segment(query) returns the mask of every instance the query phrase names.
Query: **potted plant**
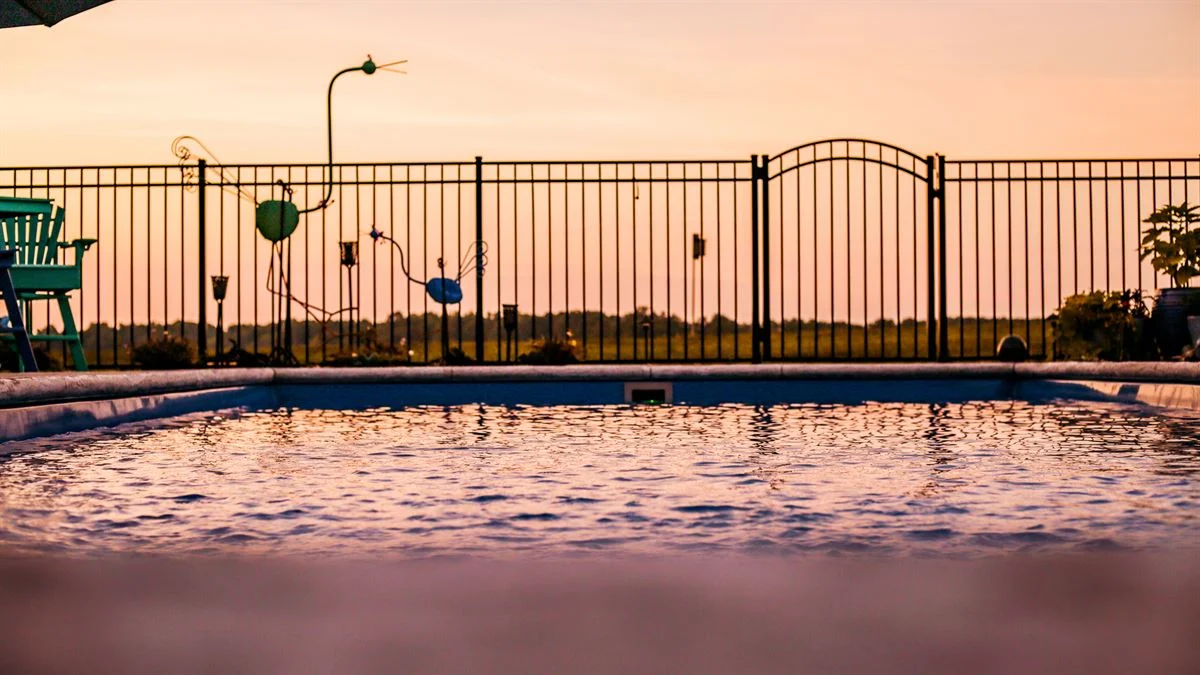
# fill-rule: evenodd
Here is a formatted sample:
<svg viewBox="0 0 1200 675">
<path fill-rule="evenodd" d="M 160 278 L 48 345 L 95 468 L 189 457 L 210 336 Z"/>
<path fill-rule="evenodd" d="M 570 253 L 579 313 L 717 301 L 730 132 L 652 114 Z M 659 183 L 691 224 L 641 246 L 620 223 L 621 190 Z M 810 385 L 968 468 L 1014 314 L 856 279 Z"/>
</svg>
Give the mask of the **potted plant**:
<svg viewBox="0 0 1200 675">
<path fill-rule="evenodd" d="M 1194 292 L 1189 297 L 1185 312 L 1191 345 L 1194 350 L 1200 350 L 1200 292 Z"/>
<path fill-rule="evenodd" d="M 1200 205 L 1190 206 L 1186 201 L 1178 205 L 1167 204 L 1159 208 L 1143 221 L 1149 225 L 1141 241 L 1141 259 L 1149 258 L 1154 269 L 1171 279 L 1171 287 L 1160 289 L 1156 297 L 1152 316 L 1159 348 L 1164 356 L 1173 357 L 1191 343 L 1188 328 L 1187 315 L 1194 296 L 1200 292 L 1200 288 L 1190 288 L 1190 281 L 1200 275 Z"/>
</svg>

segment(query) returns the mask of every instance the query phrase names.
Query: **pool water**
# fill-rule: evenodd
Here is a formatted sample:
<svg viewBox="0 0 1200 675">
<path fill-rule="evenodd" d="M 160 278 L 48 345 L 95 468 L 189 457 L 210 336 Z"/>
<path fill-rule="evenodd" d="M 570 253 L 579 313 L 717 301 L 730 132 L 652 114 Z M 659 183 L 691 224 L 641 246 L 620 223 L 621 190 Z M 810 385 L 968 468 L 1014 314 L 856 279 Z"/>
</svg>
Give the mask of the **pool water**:
<svg viewBox="0 0 1200 675">
<path fill-rule="evenodd" d="M 791 553 L 979 556 L 1029 550 L 1200 548 L 1200 416 L 1111 403 L 991 401 L 945 404 L 645 406 L 515 406 L 471 405 L 342 411 L 287 408 L 197 415 L 57 437 L 24 446 L 34 451 L 0 458 L 0 551 L 50 550 L 87 555 L 112 552 L 171 553 L 276 553 L 351 556 L 553 556 L 565 554 Z"/>
</svg>

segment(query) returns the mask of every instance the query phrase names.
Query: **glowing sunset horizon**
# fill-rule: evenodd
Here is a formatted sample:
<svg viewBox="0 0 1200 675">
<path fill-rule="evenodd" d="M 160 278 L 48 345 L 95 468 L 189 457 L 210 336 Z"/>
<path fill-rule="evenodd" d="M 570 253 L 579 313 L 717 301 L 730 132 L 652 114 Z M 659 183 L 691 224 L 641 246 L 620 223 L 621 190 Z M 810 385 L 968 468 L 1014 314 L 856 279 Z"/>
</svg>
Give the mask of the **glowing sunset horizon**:
<svg viewBox="0 0 1200 675">
<path fill-rule="evenodd" d="M 2 166 L 171 163 L 170 140 L 185 133 L 197 136 L 229 163 L 324 161 L 325 89 L 331 74 L 372 54 L 381 61 L 408 58 L 410 75 L 345 78 L 335 97 L 335 142 L 339 159 L 350 162 L 471 159 L 736 159 L 832 137 L 875 138 L 925 154 L 938 152 L 957 158 L 1192 156 L 1200 151 L 1200 2 L 1110 3 L 671 3 L 334 3 L 153 3 L 117 0 L 49 28 L 33 27 L 0 31 L 0 57 L 6 65 L 6 105 L 0 112 L 0 162 Z"/>
</svg>

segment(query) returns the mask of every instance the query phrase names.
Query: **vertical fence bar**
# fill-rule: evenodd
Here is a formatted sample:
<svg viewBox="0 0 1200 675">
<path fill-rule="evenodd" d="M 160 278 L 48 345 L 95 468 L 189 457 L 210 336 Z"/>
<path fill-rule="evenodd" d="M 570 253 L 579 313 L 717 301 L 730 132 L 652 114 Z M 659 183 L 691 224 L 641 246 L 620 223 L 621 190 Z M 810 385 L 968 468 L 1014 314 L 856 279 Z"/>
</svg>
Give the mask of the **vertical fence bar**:
<svg viewBox="0 0 1200 675">
<path fill-rule="evenodd" d="M 769 155 L 763 153 L 762 160 L 761 182 L 762 188 L 762 287 L 761 291 L 763 300 L 761 334 L 763 343 L 762 350 L 762 359 L 771 360 L 771 318 L 770 309 L 771 301 L 770 278 L 770 241 L 769 237 L 770 225 L 769 176 Z"/>
<path fill-rule="evenodd" d="M 861 211 L 862 215 L 862 256 L 863 264 L 862 291 L 863 309 L 862 313 L 863 319 L 863 327 L 862 342 L 864 358 L 870 358 L 869 331 L 869 264 L 868 259 L 869 249 L 868 222 L 867 173 L 867 147 L 865 141 L 861 145 L 863 159 L 860 161 L 862 197 Z"/>
<path fill-rule="evenodd" d="M 1041 325 L 1042 347 L 1041 356 L 1047 356 L 1047 331 L 1048 321 L 1045 309 L 1047 284 L 1046 279 L 1045 251 L 1046 247 L 1045 190 L 1046 183 L 1045 176 L 1045 163 L 1039 162 L 1038 170 L 1039 186 L 1038 212 L 1039 250 L 1039 283 L 1040 287 L 1039 302 L 1039 309 L 1041 316 Z"/>
<path fill-rule="evenodd" d="M 958 322 L 959 330 L 959 358 L 966 358 L 965 321 L 966 314 L 965 303 L 966 292 L 965 273 L 965 242 L 963 220 L 963 207 L 962 170 L 961 165 L 956 165 L 956 178 L 960 179 L 956 184 L 957 222 L 958 266 L 959 318 Z M 945 192 L 942 199 L 946 198 Z"/>
<path fill-rule="evenodd" d="M 717 360 L 724 360 L 723 340 L 724 336 L 723 296 L 724 292 L 724 287 L 722 283 L 722 246 L 721 187 L 722 165 L 719 161 L 716 166 L 715 201 L 716 217 L 717 289 Z"/>
<path fill-rule="evenodd" d="M 1022 193 L 1024 205 L 1023 224 L 1024 266 L 1024 290 L 1025 338 L 1030 347 L 1033 343 L 1031 332 L 1030 304 L 1030 261 L 1031 253 L 1029 237 L 1029 166 L 1028 162 L 1022 162 Z"/>
<path fill-rule="evenodd" d="M 554 285 L 553 262 L 553 218 L 554 214 L 553 201 L 553 193 L 552 164 L 546 163 L 546 215 L 547 227 L 546 231 L 547 237 L 546 241 L 547 261 L 547 295 L 546 340 L 554 340 Z M 533 266 L 536 270 L 536 259 Z"/>
<path fill-rule="evenodd" d="M 814 144 L 813 149 L 813 164 L 812 171 L 813 175 L 812 208 L 813 223 L 812 230 L 812 249 L 813 253 L 812 278 L 813 300 L 813 359 L 819 358 L 821 349 L 820 323 L 819 300 L 820 302 L 819 269 L 819 211 L 818 207 L 819 199 L 818 173 L 817 168 L 817 150 Z"/>
<path fill-rule="evenodd" d="M 699 259 L 699 304 L 694 303 L 693 311 L 699 313 L 700 353 L 700 361 L 707 360 L 706 320 L 705 311 L 707 307 L 705 296 L 707 275 L 706 274 L 706 252 Z M 704 197 L 705 190 L 704 173 L 704 164 L 700 162 L 698 168 L 698 187 L 699 233 L 701 240 L 705 240 L 704 222 L 705 218 Z M 693 262 L 693 289 L 696 283 L 695 266 Z"/>
<path fill-rule="evenodd" d="M 580 227 L 581 311 L 582 322 L 581 329 L 581 342 L 583 353 L 587 355 L 588 343 L 588 305 L 587 282 L 587 241 L 588 237 L 587 216 L 587 165 L 580 165 Z"/>
<path fill-rule="evenodd" d="M 201 158 L 198 162 L 198 252 L 197 260 L 198 268 L 198 309 L 197 350 L 200 361 L 203 364 L 207 356 L 207 338 L 206 323 L 207 319 L 205 291 L 206 287 L 206 175 L 207 162 Z"/>
<path fill-rule="evenodd" d="M 604 344 L 606 318 L 605 314 L 604 275 L 604 183 L 603 178 L 604 168 L 603 164 L 596 164 L 597 186 L 597 259 L 598 281 L 598 331 L 599 354 L 601 362 L 605 360 Z"/>
<path fill-rule="evenodd" d="M 615 344 L 616 360 L 620 361 L 622 357 L 621 301 L 621 188 L 621 163 L 614 163 L 614 240 L 615 244 L 614 249 L 615 293 L 616 303 Z"/>
<path fill-rule="evenodd" d="M 938 202 L 938 257 L 937 264 L 938 272 L 939 314 L 938 361 L 948 361 L 950 357 L 948 340 L 947 275 L 947 238 L 946 217 L 945 156 L 937 155 L 937 181 L 936 194 Z"/>
<path fill-rule="evenodd" d="M 294 363 L 292 315 L 293 300 L 290 287 L 293 276 L 292 258 L 293 244 L 290 237 L 280 246 L 281 257 L 286 253 L 286 261 L 281 258 L 279 266 L 286 268 L 286 283 L 280 290 L 287 293 L 287 297 L 281 297 L 281 301 L 284 306 L 282 320 L 284 321 L 282 346 L 288 357 L 288 362 Z M 292 182 L 292 168 L 288 166 L 286 182 L 289 186 Z M 200 295 L 204 298 L 204 280 L 202 276 Z M 202 320 L 200 329 L 206 334 L 206 327 Z M 374 170 L 371 177 L 374 179 Z"/>
<path fill-rule="evenodd" d="M 477 304 L 475 322 L 475 340 L 476 344 L 475 357 L 477 362 L 482 362 L 484 358 L 484 293 L 483 226 L 483 193 L 482 170 L 482 156 L 475 156 L 475 207 L 476 293 Z"/>
<path fill-rule="evenodd" d="M 761 252 L 759 244 L 759 228 L 760 224 L 759 201 L 759 191 L 762 186 L 764 173 L 759 165 L 758 155 L 751 155 L 751 263 L 752 297 L 751 307 L 752 321 L 751 337 L 752 347 L 752 362 L 757 363 L 762 363 L 762 356 L 760 336 L 761 329 L 760 322 L 760 296 L 759 257 Z"/>
<path fill-rule="evenodd" d="M 927 201 L 927 282 L 927 358 L 933 361 L 936 357 L 937 323 L 935 316 L 936 298 L 937 266 L 935 262 L 935 207 L 936 187 L 934 181 L 935 164 L 933 156 L 927 156 L 925 161 L 926 167 Z"/>
</svg>

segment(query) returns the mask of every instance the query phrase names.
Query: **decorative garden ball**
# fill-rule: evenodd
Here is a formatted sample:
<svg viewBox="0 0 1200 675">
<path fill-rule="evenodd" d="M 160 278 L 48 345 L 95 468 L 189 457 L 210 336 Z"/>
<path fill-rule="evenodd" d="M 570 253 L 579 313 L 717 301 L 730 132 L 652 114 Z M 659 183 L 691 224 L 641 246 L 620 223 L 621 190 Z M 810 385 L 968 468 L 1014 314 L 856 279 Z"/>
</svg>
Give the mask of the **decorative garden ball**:
<svg viewBox="0 0 1200 675">
<path fill-rule="evenodd" d="M 1019 336 L 1010 334 L 1004 337 L 999 343 L 997 349 L 997 357 L 1000 361 L 1011 362 L 1025 361 L 1029 356 L 1029 350 L 1025 341 Z"/>
<path fill-rule="evenodd" d="M 279 242 L 285 240 L 296 230 L 299 222 L 299 212 L 297 206 L 290 201 L 268 200 L 257 205 L 255 212 L 256 227 L 262 236 L 270 242 Z"/>
</svg>

